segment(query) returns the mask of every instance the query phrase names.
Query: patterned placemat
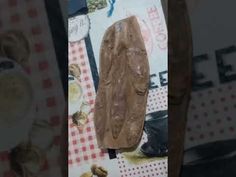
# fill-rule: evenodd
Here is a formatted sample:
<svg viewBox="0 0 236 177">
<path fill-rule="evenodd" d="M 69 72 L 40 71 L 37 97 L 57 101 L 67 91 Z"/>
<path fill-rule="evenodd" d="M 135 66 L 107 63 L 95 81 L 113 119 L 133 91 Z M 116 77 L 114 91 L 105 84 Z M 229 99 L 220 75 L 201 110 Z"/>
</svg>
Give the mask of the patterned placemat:
<svg viewBox="0 0 236 177">
<path fill-rule="evenodd" d="M 167 175 L 167 166 L 168 166 L 166 158 L 147 163 L 140 165 L 133 165 L 129 164 L 125 158 L 121 155 L 119 155 L 118 158 L 118 163 L 120 171 L 120 177 L 166 177 Z"/>
<path fill-rule="evenodd" d="M 45 8 L 44 1 L 30 0 L 26 0 L 22 1 L 18 0 L 6 0 L 0 2 L 0 34 L 7 30 L 19 30 L 24 32 L 29 40 L 31 53 L 30 60 L 31 64 L 29 70 L 30 75 L 32 80 L 32 84 L 34 88 L 37 105 L 37 119 L 44 119 L 48 121 L 53 129 L 54 137 L 54 144 L 51 150 L 47 155 L 47 159 L 40 175 L 38 176 L 51 176 L 56 174 L 59 177 L 61 176 L 60 166 L 59 166 L 58 162 L 60 146 L 61 123 L 65 110 L 65 102 L 59 73 L 54 49 Z M 12 177 L 14 173 L 10 170 L 9 157 L 9 151 L 5 152 L 0 152 L 0 176 L 5 177 Z"/>
<path fill-rule="evenodd" d="M 69 143 L 69 155 L 68 153 L 69 161 L 69 169 L 78 167 L 78 170 L 84 166 L 82 165 L 86 165 L 104 161 L 108 159 L 108 154 L 104 152 L 98 148 L 96 138 L 93 120 L 93 115 L 95 99 L 96 95 L 90 65 L 84 39 L 79 42 L 69 44 L 69 64 L 78 64 L 80 68 L 81 72 L 81 84 L 83 89 L 85 101 L 89 103 L 92 112 L 88 118 L 88 122 L 83 130 L 79 130 L 72 124 L 72 119 L 69 115 L 69 125 L 68 129 Z M 148 163 L 144 163 L 140 165 L 135 165 L 129 164 L 122 154 L 118 154 L 117 159 L 117 164 L 120 170 L 120 174 L 117 174 L 117 177 L 122 176 L 134 176 L 134 175 L 142 177 L 145 176 L 158 176 L 163 177 L 167 175 L 167 158 L 161 158 Z M 155 89 L 149 91 L 147 108 L 146 109 L 147 113 L 149 113 L 167 109 L 167 86 L 166 86 Z M 147 138 L 144 133 L 141 143 L 147 142 Z"/>
<path fill-rule="evenodd" d="M 71 117 L 69 117 L 69 165 L 70 177 L 74 177 L 90 170 L 91 165 L 95 163 L 104 167 L 108 170 L 108 176 L 117 177 L 133 177 L 131 176 L 140 177 L 154 176 L 163 177 L 167 177 L 167 158 L 146 158 L 138 164 L 133 163 L 128 160 L 125 155 L 117 151 L 117 159 L 109 159 L 107 153 L 103 153 L 97 146 L 96 137 L 93 122 L 93 114 L 90 114 L 88 123 L 84 128 L 82 132 L 72 125 Z M 167 110 L 167 97 L 168 87 L 163 85 L 160 75 L 164 72 L 167 73 L 166 58 L 165 54 L 167 54 L 166 39 L 166 30 L 164 29 L 165 25 L 162 16 L 160 4 L 159 2 L 155 7 L 156 1 L 151 1 L 148 7 L 139 6 L 136 10 L 134 6 L 130 9 L 143 12 L 138 15 L 139 17 L 143 17 L 152 22 L 148 25 L 143 22 L 142 34 L 149 54 L 151 69 L 152 80 L 152 86 L 149 91 L 148 100 L 146 111 L 147 114 L 163 110 Z M 98 70 L 100 41 L 96 38 L 102 37 L 103 31 L 98 31 L 104 29 L 105 24 L 99 26 L 96 20 L 92 21 L 90 14 L 91 26 L 89 35 L 86 39 L 86 48 L 83 40 L 77 43 L 69 44 L 69 54 L 70 64 L 75 63 L 79 64 L 81 70 L 82 76 L 81 82 L 86 96 L 88 92 L 93 92 L 89 95 L 92 97 L 86 99 L 91 101 L 90 107 L 93 111 L 96 92 L 95 94 L 94 84 L 91 72 L 98 68 Z M 140 145 L 147 141 L 147 136 L 144 132 Z M 131 15 L 129 14 L 130 7 L 125 14 L 125 10 L 121 10 L 122 14 Z M 92 91 L 87 90 L 86 85 L 93 89 Z M 88 47 L 88 43 L 91 43 L 92 47 Z M 102 15 L 98 13 L 93 15 L 95 16 Z M 106 23 L 110 20 L 108 19 L 103 21 Z M 89 126 L 89 133 L 86 131 Z M 97 29 L 93 26 L 97 25 Z M 95 60 L 91 64 L 91 60 Z M 161 33 L 163 36 L 160 38 Z"/>
<path fill-rule="evenodd" d="M 120 171 L 121 177 L 133 177 L 131 176 L 140 177 L 154 177 L 152 176 L 159 177 L 166 177 L 168 169 L 167 170 L 168 162 L 167 164 L 168 160 L 167 158 L 150 158 L 148 161 L 145 157 L 146 162 L 140 163 L 139 164 L 131 163 L 129 161 L 125 156 L 125 155 L 121 153 L 120 155 L 119 153 L 117 159 Z M 149 113 L 157 112 L 155 111 L 167 110 L 167 90 L 168 92 L 167 86 L 166 86 L 155 89 L 149 90 L 147 106 L 146 111 L 147 115 Z M 144 133 L 140 142 L 140 145 L 146 142 L 147 142 L 147 135 Z M 138 156 L 137 152 L 132 158 L 134 158 Z M 141 162 L 142 158 L 140 158 Z"/>
<path fill-rule="evenodd" d="M 167 93 L 168 95 L 168 90 L 167 86 L 163 86 L 165 87 L 161 87 L 156 89 L 149 90 L 148 98 L 147 103 L 146 114 L 162 110 L 167 110 L 168 108 L 168 100 Z"/>
<path fill-rule="evenodd" d="M 98 163 L 108 158 L 106 153 L 102 152 L 102 150 L 98 148 L 96 138 L 93 120 L 94 106 L 96 94 L 95 91 L 92 77 L 91 70 L 89 63 L 85 42 L 83 40 L 75 43 L 69 43 L 69 64 L 77 64 L 80 66 L 81 74 L 81 83 L 84 93 L 84 98 L 89 104 L 92 111 L 88 118 L 88 122 L 83 130 L 79 130 L 73 125 L 71 116 L 69 119 L 69 125 L 68 129 L 69 143 L 69 152 L 68 156 L 69 160 L 69 169 L 71 168 L 78 167 L 78 169 L 84 165 Z M 118 154 L 117 159 L 117 164 L 120 170 L 120 175 L 117 174 L 117 176 L 135 176 L 139 177 L 148 176 L 163 176 L 163 177 L 167 175 L 167 158 L 157 160 L 139 165 L 133 165 L 129 164 L 122 154 Z M 161 110 L 167 110 L 167 86 L 155 89 L 149 90 L 147 109 L 147 113 L 149 113 Z M 144 133 L 141 143 L 144 143 L 147 139 Z"/>
<path fill-rule="evenodd" d="M 105 159 L 105 155 L 102 150 L 98 148 L 96 138 L 95 130 L 93 121 L 94 109 L 95 99 L 96 95 L 91 71 L 89 61 L 85 44 L 84 39 L 79 42 L 71 43 L 69 45 L 69 64 L 78 64 L 80 68 L 81 72 L 81 76 L 80 76 L 84 99 L 89 104 L 91 112 L 88 117 L 88 123 L 84 126 L 82 130 L 78 130 L 76 126 L 73 126 L 72 119 L 69 115 L 68 131 L 69 130 L 68 134 L 69 140 L 69 150 L 68 154 L 69 160 L 68 158 L 69 167 L 79 166 L 85 163 L 90 163 Z"/>
<path fill-rule="evenodd" d="M 231 83 L 229 84 L 223 85 L 205 90 L 192 93 L 191 98 L 190 106 L 188 114 L 187 130 L 185 144 L 185 148 L 189 148 L 196 145 L 202 144 L 219 140 L 224 140 L 227 136 L 227 139 L 234 138 L 236 137 L 236 120 L 233 116 L 236 108 L 236 96 L 235 92 L 233 88 L 235 87 L 235 83 Z"/>
</svg>

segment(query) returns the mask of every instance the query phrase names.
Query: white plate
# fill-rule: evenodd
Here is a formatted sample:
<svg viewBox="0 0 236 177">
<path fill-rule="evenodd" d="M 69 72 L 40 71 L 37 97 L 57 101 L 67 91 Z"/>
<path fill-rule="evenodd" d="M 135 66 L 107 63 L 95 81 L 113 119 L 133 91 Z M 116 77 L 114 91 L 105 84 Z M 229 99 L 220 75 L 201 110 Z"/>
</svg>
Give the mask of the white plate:
<svg viewBox="0 0 236 177">
<path fill-rule="evenodd" d="M 1 77 L 6 77 L 10 75 L 19 76 L 21 76 L 19 78 L 26 83 L 24 88 L 28 90 L 27 93 L 29 93 L 30 97 L 27 103 L 28 103 L 26 107 L 22 113 L 17 120 L 18 121 L 14 121 L 14 123 L 8 124 L 3 123 L 4 121 L 0 124 L 0 141 L 1 139 L 0 147 L 0 151 L 6 151 L 18 145 L 20 142 L 28 137 L 28 134 L 33 123 L 33 121 L 35 117 L 35 104 L 33 91 L 31 83 L 29 78 L 19 65 L 17 63 L 13 62 L 14 64 L 14 68 L 1 70 L 0 73 Z M 12 60 L 5 58 L 1 58 L 0 56 L 0 62 L 5 61 L 11 61 L 12 63 Z"/>
<path fill-rule="evenodd" d="M 70 75 L 68 76 L 73 79 L 71 80 L 69 79 L 68 89 L 70 92 L 70 84 L 76 84 L 76 85 L 80 92 L 80 96 L 78 98 L 77 97 L 75 101 L 71 102 L 70 103 L 70 98 L 68 102 L 69 115 L 72 115 L 80 110 L 80 108 L 83 102 L 83 92 L 82 88 L 76 78 Z"/>
</svg>

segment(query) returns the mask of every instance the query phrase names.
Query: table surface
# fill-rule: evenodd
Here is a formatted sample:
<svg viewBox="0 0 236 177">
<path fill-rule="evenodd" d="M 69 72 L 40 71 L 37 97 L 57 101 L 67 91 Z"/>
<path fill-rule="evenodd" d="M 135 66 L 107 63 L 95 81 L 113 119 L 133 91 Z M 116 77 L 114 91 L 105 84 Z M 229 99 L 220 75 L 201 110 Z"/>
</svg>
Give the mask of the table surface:
<svg viewBox="0 0 236 177">
<path fill-rule="evenodd" d="M 48 25 L 48 20 L 46 11 L 44 1 L 30 0 L 21 1 L 13 0 L 0 1 L 0 34 L 7 30 L 20 30 L 24 32 L 29 40 L 31 53 L 30 60 L 31 64 L 29 69 L 29 73 L 32 80 L 32 84 L 36 93 L 35 96 L 37 100 L 37 115 L 36 119 L 42 119 L 47 120 L 50 124 L 54 133 L 53 145 L 51 151 L 47 153 L 47 159 L 40 174 L 37 176 L 50 176 L 55 173 L 57 177 L 62 176 L 58 161 L 60 148 L 61 124 L 65 109 L 65 103 L 59 70 L 50 29 Z M 0 176 L 5 177 L 14 176 L 10 168 L 9 159 L 9 150 L 4 152 L 0 152 Z"/>
<path fill-rule="evenodd" d="M 69 64 L 75 63 L 79 65 L 81 70 L 81 84 L 83 88 L 85 100 L 90 104 L 90 108 L 92 112 L 89 116 L 89 120 L 83 129 L 79 131 L 74 125 L 73 127 L 71 116 L 68 120 L 69 140 L 69 155 L 68 153 L 69 173 L 69 177 L 75 177 L 85 172 L 89 171 L 92 164 L 100 165 L 104 167 L 108 170 L 109 176 L 115 177 L 128 176 L 133 176 L 142 177 L 146 176 L 165 177 L 167 176 L 167 158 L 161 158 L 139 164 L 133 164 L 128 161 L 124 154 L 117 152 L 117 158 L 110 160 L 107 152 L 98 148 L 97 144 L 95 131 L 93 121 L 93 117 L 96 92 L 95 88 L 97 83 L 96 77 L 99 67 L 97 64 L 99 59 L 97 58 L 98 54 L 100 41 L 96 40 L 95 35 L 100 36 L 97 38 L 102 38 L 102 31 L 98 30 L 103 30 L 107 24 L 107 19 L 103 19 L 103 23 L 100 27 L 96 26 L 96 28 L 90 29 L 90 33 L 88 37 L 81 41 L 68 44 L 69 49 Z M 149 90 L 149 92 L 146 113 L 156 112 L 155 111 L 167 109 L 167 86 L 162 86 Z M 167 69 L 163 61 L 166 58 L 162 56 L 167 54 L 167 49 L 161 49 L 156 46 L 152 46 L 152 43 L 144 28 L 144 34 L 146 38 L 145 44 L 150 48 L 148 50 L 151 57 L 150 62 L 152 66 L 152 72 L 159 76 L 158 71 L 157 72 L 154 67 L 159 64 L 158 69 L 162 71 Z M 156 7 L 150 0 L 150 4 L 145 8 L 140 6 L 135 10 L 137 11 L 141 9 L 147 18 L 155 18 L 156 21 L 161 17 L 157 17 L 161 14 L 159 3 Z M 99 18 L 101 15 L 96 13 L 89 16 L 91 23 L 95 22 L 95 17 Z M 147 138 L 144 133 L 141 142 L 142 143 L 146 142 Z M 158 22 L 153 20 L 152 22 L 148 22 L 154 29 L 154 25 Z M 102 23 L 98 19 L 97 23 L 91 24 L 94 26 Z M 92 42 L 92 47 L 87 47 L 90 41 Z M 153 52 L 163 50 L 157 54 Z M 161 19 L 165 19 L 163 15 Z M 162 20 L 162 22 L 162 28 L 164 25 Z M 152 35 L 159 35 L 155 33 Z M 157 61 L 158 64 L 154 62 Z"/>
</svg>

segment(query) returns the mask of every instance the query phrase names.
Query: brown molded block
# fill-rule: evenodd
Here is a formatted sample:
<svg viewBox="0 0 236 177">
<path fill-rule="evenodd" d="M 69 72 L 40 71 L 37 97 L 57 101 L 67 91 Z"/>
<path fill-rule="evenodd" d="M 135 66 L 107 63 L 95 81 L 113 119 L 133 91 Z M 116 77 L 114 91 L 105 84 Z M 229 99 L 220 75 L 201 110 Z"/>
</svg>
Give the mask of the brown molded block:
<svg viewBox="0 0 236 177">
<path fill-rule="evenodd" d="M 100 51 L 100 58 L 99 85 L 96 99 L 94 120 L 98 144 L 100 148 L 111 149 L 130 148 L 135 146 L 139 143 L 143 130 L 143 126 L 145 117 L 149 79 L 149 67 L 147 55 L 144 43 L 138 22 L 136 17 L 133 16 L 117 22 L 107 29 L 104 36 Z"/>
</svg>

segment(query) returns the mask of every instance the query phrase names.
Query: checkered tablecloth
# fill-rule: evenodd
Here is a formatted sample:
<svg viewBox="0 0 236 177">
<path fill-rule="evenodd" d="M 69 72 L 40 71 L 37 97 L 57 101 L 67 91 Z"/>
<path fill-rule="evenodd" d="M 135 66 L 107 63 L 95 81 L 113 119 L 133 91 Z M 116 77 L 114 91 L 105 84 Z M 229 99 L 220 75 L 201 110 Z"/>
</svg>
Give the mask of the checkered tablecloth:
<svg viewBox="0 0 236 177">
<path fill-rule="evenodd" d="M 79 42 L 71 43 L 69 45 L 69 64 L 78 64 L 80 68 L 81 72 L 81 84 L 83 91 L 84 100 L 89 103 L 91 112 L 88 118 L 88 122 L 83 129 L 79 131 L 73 124 L 71 117 L 69 117 L 68 130 L 69 130 L 68 134 L 69 142 L 68 159 L 69 167 L 79 166 L 85 163 L 90 163 L 102 160 L 107 156 L 102 150 L 98 148 L 96 138 L 94 125 L 93 121 L 94 109 L 95 99 L 96 95 L 92 76 L 89 61 L 85 44 L 84 39 Z"/>
<path fill-rule="evenodd" d="M 24 32 L 30 43 L 31 54 L 30 59 L 31 64 L 29 69 L 29 73 L 32 80 L 32 84 L 34 88 L 37 105 L 37 119 L 44 119 L 50 122 L 54 135 L 54 143 L 51 150 L 47 155 L 47 159 L 39 176 L 55 176 L 60 177 L 61 175 L 60 167 L 58 163 L 60 144 L 61 127 L 62 117 L 64 116 L 65 108 L 65 102 L 57 64 L 57 62 L 52 39 L 45 8 L 44 1 L 32 0 L 5 0 L 0 2 L 0 34 L 7 30 L 20 30 Z M 9 160 L 9 151 L 4 152 L 0 152 L 0 177 L 13 177 L 14 175 L 10 169 Z"/>
</svg>

